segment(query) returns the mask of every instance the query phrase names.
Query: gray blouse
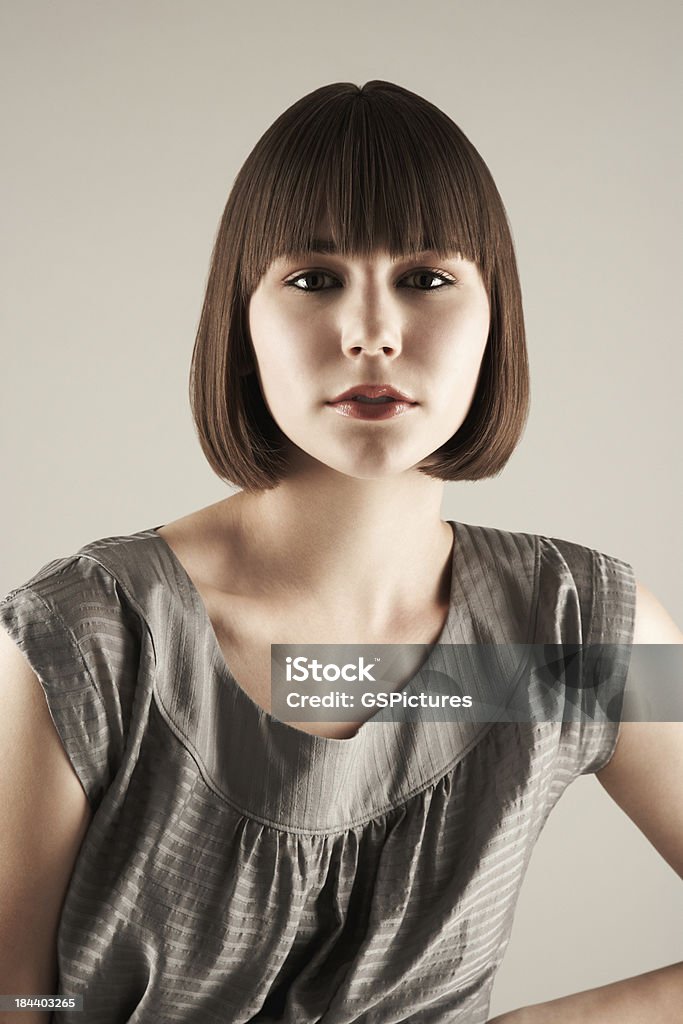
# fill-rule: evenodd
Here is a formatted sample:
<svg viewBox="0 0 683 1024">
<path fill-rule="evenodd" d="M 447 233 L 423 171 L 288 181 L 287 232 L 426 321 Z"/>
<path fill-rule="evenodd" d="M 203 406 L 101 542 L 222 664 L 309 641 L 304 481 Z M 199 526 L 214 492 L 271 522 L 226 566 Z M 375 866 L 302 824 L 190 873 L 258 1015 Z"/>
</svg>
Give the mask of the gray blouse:
<svg viewBox="0 0 683 1024">
<path fill-rule="evenodd" d="M 83 996 L 85 1013 L 66 1009 L 53 1017 L 62 1024 L 238 1024 L 242 1022 L 480 1024 L 487 1020 L 492 982 L 509 940 L 514 910 L 531 852 L 552 808 L 573 778 L 603 768 L 616 747 L 627 662 L 618 659 L 603 675 L 562 694 L 569 714 L 557 721 L 367 721 L 350 740 L 314 736 L 283 722 L 261 709 L 233 678 L 197 590 L 166 541 L 153 529 L 100 539 L 49 563 L 0 601 L 0 620 L 41 681 L 54 724 L 94 812 L 67 890 L 58 931 L 59 994 Z M 629 563 L 566 540 L 449 521 L 455 535 L 450 610 L 441 635 L 420 673 L 442 664 L 441 644 L 631 644 L 635 610 L 635 577 Z M 542 708 L 548 692 L 537 675 L 521 679 L 530 702 Z M 593 717 L 596 693 L 610 685 L 610 717 Z"/>
</svg>

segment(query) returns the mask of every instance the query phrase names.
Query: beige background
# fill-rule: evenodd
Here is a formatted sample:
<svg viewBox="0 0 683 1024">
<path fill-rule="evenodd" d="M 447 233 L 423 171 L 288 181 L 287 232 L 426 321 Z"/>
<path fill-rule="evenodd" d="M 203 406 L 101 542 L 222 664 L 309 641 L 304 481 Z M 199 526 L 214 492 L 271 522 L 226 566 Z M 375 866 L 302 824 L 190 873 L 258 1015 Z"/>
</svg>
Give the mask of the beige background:
<svg viewBox="0 0 683 1024">
<path fill-rule="evenodd" d="M 680 441 L 681 126 L 676 98 L 681 86 L 676 53 L 683 25 L 674 2 L 499 0 L 421 4 L 414 0 L 244 3 L 165 0 L 108 3 L 90 0 L 4 0 L 1 7 L 3 113 L 2 397 L 3 535 L 0 591 L 20 584 L 51 558 L 73 552 L 89 540 L 158 525 L 226 496 L 195 441 L 187 397 L 187 374 L 213 237 L 232 179 L 259 136 L 286 105 L 324 83 L 385 78 L 421 93 L 449 113 L 476 145 L 492 171 L 511 217 L 523 284 L 532 375 L 532 411 L 525 437 L 504 473 L 495 481 L 447 486 L 443 517 L 572 539 L 626 560 L 682 624 Z M 508 953 L 495 985 L 491 1013 L 605 983 L 683 959 L 683 885 L 592 776 L 573 784 L 551 816 L 527 873 Z"/>
</svg>

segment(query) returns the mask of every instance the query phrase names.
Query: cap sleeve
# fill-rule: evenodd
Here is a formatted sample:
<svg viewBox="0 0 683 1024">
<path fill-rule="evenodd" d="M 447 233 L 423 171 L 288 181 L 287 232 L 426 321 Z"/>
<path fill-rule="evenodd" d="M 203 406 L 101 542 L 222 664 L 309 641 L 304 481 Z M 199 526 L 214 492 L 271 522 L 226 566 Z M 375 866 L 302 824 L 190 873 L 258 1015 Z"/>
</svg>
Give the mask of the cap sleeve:
<svg viewBox="0 0 683 1024">
<path fill-rule="evenodd" d="M 570 646 L 566 660 L 571 669 L 564 676 L 565 706 L 561 745 L 574 775 L 595 773 L 607 764 L 616 748 L 623 711 L 624 698 L 634 632 L 636 597 L 636 580 L 632 565 L 618 558 L 565 540 L 549 538 L 562 562 L 557 592 L 563 596 L 557 602 L 555 611 L 561 608 L 561 642 Z"/>
<path fill-rule="evenodd" d="M 583 689 L 588 728 L 583 730 L 580 747 L 580 774 L 595 773 L 605 766 L 611 758 L 616 747 L 622 718 L 624 699 L 634 633 L 636 598 L 636 582 L 634 570 L 630 564 L 615 557 L 596 551 L 592 551 L 592 593 L 591 614 L 584 668 L 587 683 Z"/>
<path fill-rule="evenodd" d="M 10 591 L 0 602 L 0 623 L 25 656 L 41 684 L 55 728 L 92 808 L 96 809 L 121 764 L 127 736 L 140 652 L 141 627 L 138 615 L 128 603 L 117 581 L 97 562 L 87 556 L 75 555 L 50 561 L 23 585 Z"/>
</svg>

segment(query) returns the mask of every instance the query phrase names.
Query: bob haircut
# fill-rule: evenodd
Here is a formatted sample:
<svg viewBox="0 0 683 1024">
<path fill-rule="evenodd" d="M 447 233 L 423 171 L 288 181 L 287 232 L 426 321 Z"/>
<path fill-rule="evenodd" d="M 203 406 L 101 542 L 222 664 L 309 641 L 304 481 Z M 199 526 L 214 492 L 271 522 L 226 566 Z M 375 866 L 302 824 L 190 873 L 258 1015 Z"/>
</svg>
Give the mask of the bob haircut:
<svg viewBox="0 0 683 1024">
<path fill-rule="evenodd" d="M 331 237 L 342 256 L 367 255 L 382 247 L 395 259 L 429 249 L 444 257 L 455 252 L 477 265 L 487 291 L 491 316 L 489 333 L 473 400 L 461 426 L 448 441 L 418 465 L 419 472 L 447 481 L 491 478 L 503 469 L 523 433 L 529 407 L 529 376 L 521 293 L 513 243 L 504 205 L 486 164 L 456 124 L 434 104 L 396 84 L 374 79 L 361 87 L 351 83 L 328 84 L 304 96 L 282 113 L 259 140 L 235 178 L 216 236 L 190 368 L 190 405 L 202 450 L 218 477 L 247 491 L 271 490 L 287 475 L 286 439 L 265 405 L 256 373 L 256 360 L 248 329 L 248 301 L 273 260 L 302 254 L 311 249 L 321 217 L 327 217 Z"/>
</svg>

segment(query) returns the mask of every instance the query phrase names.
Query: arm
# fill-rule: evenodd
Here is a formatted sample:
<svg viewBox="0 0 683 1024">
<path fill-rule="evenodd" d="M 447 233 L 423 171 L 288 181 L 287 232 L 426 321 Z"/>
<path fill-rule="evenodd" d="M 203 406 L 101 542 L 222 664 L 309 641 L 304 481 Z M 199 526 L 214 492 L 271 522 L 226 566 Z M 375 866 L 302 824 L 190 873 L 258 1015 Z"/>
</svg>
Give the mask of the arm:
<svg viewBox="0 0 683 1024">
<path fill-rule="evenodd" d="M 2 817 L 0 832 L 0 995 L 55 995 L 58 983 L 57 934 L 62 905 L 73 867 L 91 817 L 87 799 L 57 734 L 40 684 L 21 651 L 4 630 L 0 630 L 0 806 Z M 42 1024 L 52 1019 L 48 1011 L 0 1011 L 0 1024 Z"/>
<path fill-rule="evenodd" d="M 683 879 L 683 722 L 621 722 L 616 749 L 610 761 L 596 775 L 605 790 L 630 818 L 678 875 Z M 672 1024 L 683 1019 L 683 961 L 596 988 L 502 1014 L 490 1020 L 488 1024 Z M 638 582 L 633 644 L 683 644 L 683 634 L 653 594 Z"/>
<path fill-rule="evenodd" d="M 683 1002 L 683 961 L 640 975 L 564 997 L 504 1013 L 489 1020 L 488 1024 L 679 1024 Z"/>
</svg>

